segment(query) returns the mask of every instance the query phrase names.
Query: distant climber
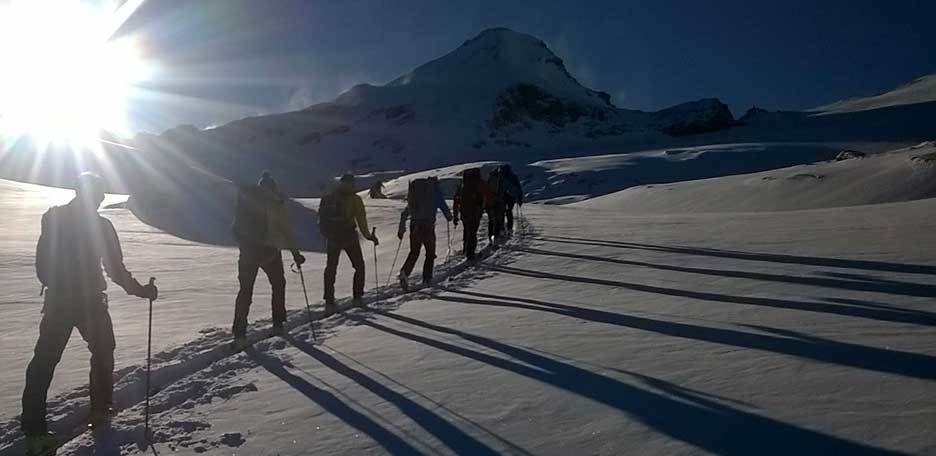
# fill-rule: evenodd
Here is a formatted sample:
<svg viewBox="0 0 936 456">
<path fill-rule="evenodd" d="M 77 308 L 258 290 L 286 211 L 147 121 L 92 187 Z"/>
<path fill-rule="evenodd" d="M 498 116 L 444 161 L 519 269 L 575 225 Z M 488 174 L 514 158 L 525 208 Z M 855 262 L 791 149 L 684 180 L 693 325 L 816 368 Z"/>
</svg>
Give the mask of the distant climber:
<svg viewBox="0 0 936 456">
<path fill-rule="evenodd" d="M 371 199 L 387 199 L 387 196 L 383 192 L 384 186 L 382 181 L 378 180 L 370 187 L 369 191 L 369 195 Z"/>
<path fill-rule="evenodd" d="M 450 210 L 439 188 L 437 178 L 424 178 L 411 181 L 408 188 L 407 205 L 401 215 L 398 232 L 398 238 L 402 240 L 406 230 L 407 219 L 411 217 L 410 228 L 410 251 L 404 263 L 399 275 L 400 284 L 404 291 L 409 291 L 408 277 L 414 268 L 419 256 L 421 248 L 425 249 L 425 256 L 422 277 L 424 286 L 430 286 L 432 282 L 436 245 L 435 225 L 437 211 L 441 210 L 448 221 L 454 220 Z"/>
<path fill-rule="evenodd" d="M 480 167 L 463 170 L 462 181 L 455 193 L 453 208 L 454 222 L 457 228 L 460 217 L 463 224 L 463 251 L 468 261 L 472 262 L 476 261 L 477 238 L 482 216 L 484 211 L 487 192 L 486 183 L 482 180 Z"/>
<path fill-rule="evenodd" d="M 515 205 L 522 206 L 523 202 L 523 192 L 519 177 L 513 173 L 511 166 L 508 163 L 501 166 L 500 174 L 501 182 L 499 186 L 500 191 L 503 192 L 503 199 L 505 204 L 506 226 L 506 232 L 509 237 L 513 235 L 514 220 L 513 209 Z"/>
<path fill-rule="evenodd" d="M 346 252 L 354 269 L 353 284 L 353 299 L 356 306 L 362 305 L 365 281 L 365 263 L 359 240 L 358 234 L 374 243 L 379 244 L 377 237 L 369 230 L 365 208 L 362 199 L 355 192 L 355 182 L 353 174 L 346 174 L 340 178 L 337 188 L 322 199 L 319 210 L 319 225 L 321 234 L 325 237 L 327 258 L 324 274 L 324 289 L 325 311 L 328 315 L 335 313 L 335 284 L 340 254 Z"/>
<path fill-rule="evenodd" d="M 87 424 L 94 426 L 106 423 L 113 414 L 113 376 L 115 340 L 105 292 L 107 288 L 101 265 L 111 280 L 131 295 L 154 300 L 159 296 L 155 285 L 143 285 L 134 278 L 124 265 L 121 247 L 114 226 L 96 212 L 104 198 L 104 185 L 100 177 L 89 173 L 79 175 L 75 187 L 76 197 L 66 205 L 51 208 L 42 216 L 41 231 L 36 251 L 35 265 L 38 278 L 43 287 L 45 299 L 34 355 L 27 368 L 22 404 L 21 426 L 27 440 L 27 454 L 43 454 L 56 446 L 55 438 L 48 431 L 46 418 L 48 389 L 56 366 L 60 360 L 73 329 L 77 328 L 90 350 L 90 413 Z"/>
<path fill-rule="evenodd" d="M 291 251 L 295 263 L 300 266 L 306 261 L 300 252 L 294 233 L 287 220 L 286 209 L 287 197 L 280 192 L 274 179 L 268 172 L 264 172 L 256 185 L 240 187 L 232 230 L 239 248 L 238 271 L 239 290 L 235 302 L 235 311 L 232 332 L 234 339 L 233 348 L 237 350 L 245 347 L 247 343 L 246 335 L 247 319 L 252 301 L 254 287 L 259 268 L 266 273 L 272 289 L 272 317 L 274 334 L 283 334 L 286 319 L 285 298 L 286 283 L 281 249 L 287 248 Z"/>
<path fill-rule="evenodd" d="M 503 188 L 503 180 L 500 175 L 501 171 L 499 168 L 491 171 L 486 182 L 487 192 L 488 196 L 485 200 L 485 210 L 488 216 L 488 237 L 490 244 L 496 248 L 503 239 L 505 235 L 505 219 L 506 205 L 505 194 Z"/>
</svg>

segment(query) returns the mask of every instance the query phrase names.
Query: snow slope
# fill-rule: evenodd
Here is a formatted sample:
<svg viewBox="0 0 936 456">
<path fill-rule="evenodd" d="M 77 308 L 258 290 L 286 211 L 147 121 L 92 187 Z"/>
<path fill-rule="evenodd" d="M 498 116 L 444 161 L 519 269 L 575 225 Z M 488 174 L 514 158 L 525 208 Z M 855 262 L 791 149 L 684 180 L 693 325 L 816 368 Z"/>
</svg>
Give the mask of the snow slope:
<svg viewBox="0 0 936 456">
<path fill-rule="evenodd" d="M 166 386 L 154 397 L 157 449 L 178 454 L 740 454 L 928 454 L 936 449 L 931 427 L 936 417 L 936 344 L 931 336 L 936 317 L 928 308 L 936 288 L 936 199 L 915 202 L 802 212 L 720 215 L 626 216 L 610 212 L 545 206 L 525 208 L 529 223 L 523 239 L 479 269 L 447 281 L 439 290 L 373 303 L 374 310 L 328 319 L 319 330 L 318 343 L 301 327 L 290 338 L 269 340 L 244 353 L 224 357 Z M 65 454 L 145 453 L 135 445 L 141 426 L 139 405 L 120 413 L 114 433 L 83 437 L 67 446 Z M 186 350 L 213 352 L 217 338 L 208 332 L 202 342 L 187 345 Z M 187 353 L 171 351 L 156 356 L 161 364 Z"/>
<path fill-rule="evenodd" d="M 637 152 L 563 158 L 525 163 L 513 163 L 513 169 L 522 180 L 526 201 L 560 204 L 582 200 L 645 184 L 665 183 L 744 173 L 830 159 L 838 153 L 833 144 L 787 143 L 740 143 L 646 150 Z M 453 195 L 461 179 L 460 174 L 466 168 L 481 167 L 483 176 L 505 161 L 483 161 L 456 165 L 405 175 L 385 182 L 385 194 L 391 198 L 405 198 L 408 182 L 413 179 L 434 176 L 438 178 L 445 194 Z"/>
<path fill-rule="evenodd" d="M 896 106 L 932 102 L 936 102 L 936 73 L 918 78 L 910 83 L 878 95 L 866 97 L 851 98 L 815 108 L 822 115 L 870 110 Z"/>
<path fill-rule="evenodd" d="M 156 276 L 160 292 L 154 318 L 154 353 L 184 344 L 198 337 L 203 329 L 229 328 L 233 313 L 233 305 L 238 286 L 236 266 L 237 248 L 187 241 L 143 223 L 128 209 L 117 207 L 101 210 L 101 214 L 113 222 L 119 234 L 127 266 L 138 277 Z M 65 204 L 74 196 L 71 191 L 0 180 L 0 209 L 4 215 L 0 220 L 0 304 L 0 375 L 0 422 L 18 415 L 25 371 L 37 334 L 42 300 L 33 267 L 35 248 L 42 213 L 53 205 Z M 140 299 L 128 296 L 116 286 L 110 285 L 109 302 L 117 339 L 116 357 L 118 377 L 128 375 L 145 359 L 146 347 L 145 303 Z M 386 280 L 397 244 L 394 238 L 402 206 L 399 201 L 368 201 L 368 217 L 383 242 L 377 250 L 381 286 Z M 57 369 L 49 398 L 62 394 L 83 395 L 81 387 L 87 383 L 87 349 L 75 332 Z M 304 273 L 313 308 L 320 309 L 325 255 L 313 251 L 305 253 L 308 259 Z M 261 274 L 256 285 L 251 321 L 269 319 L 269 286 Z M 294 310 L 303 309 L 304 299 L 297 274 L 287 273 L 287 307 Z M 351 267 L 344 258 L 339 266 L 338 297 L 351 294 Z M 365 243 L 368 290 L 374 286 L 372 249 Z M 445 258 L 446 226 L 439 223 L 437 236 L 440 241 L 440 257 Z M 221 240 L 229 231 L 229 225 L 220 222 L 211 226 L 222 231 L 208 233 Z M 126 200 L 126 196 L 109 196 L 105 204 L 110 205 Z M 453 246 L 461 245 L 460 233 L 451 232 Z M 319 200 L 301 200 L 309 208 L 317 209 Z M 317 237 L 317 228 L 311 226 L 312 233 L 306 233 Z M 0 436 L 16 428 L 8 427 Z M 171 218 L 159 223 L 172 223 Z"/>
<path fill-rule="evenodd" d="M 904 201 L 936 197 L 936 147 L 931 143 L 923 143 L 918 146 L 870 156 L 839 161 L 830 161 L 758 173 L 660 185 L 644 185 L 578 203 L 582 207 L 611 210 L 635 214 L 654 213 L 720 212 L 757 212 L 825 208 Z"/>
</svg>

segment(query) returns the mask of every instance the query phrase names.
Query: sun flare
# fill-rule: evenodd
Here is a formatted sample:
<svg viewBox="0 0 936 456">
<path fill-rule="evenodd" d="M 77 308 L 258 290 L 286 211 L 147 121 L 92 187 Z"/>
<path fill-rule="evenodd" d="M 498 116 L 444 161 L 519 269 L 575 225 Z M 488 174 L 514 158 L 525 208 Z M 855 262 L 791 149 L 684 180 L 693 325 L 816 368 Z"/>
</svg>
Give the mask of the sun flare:
<svg viewBox="0 0 936 456">
<path fill-rule="evenodd" d="M 131 38 L 113 38 L 113 33 L 127 16 L 126 10 L 140 5 L 127 5 L 117 8 L 74 1 L 25 0 L 0 3 L 0 55 L 4 67 L 0 74 L 0 135 L 7 137 L 29 136 L 42 143 L 62 143 L 78 146 L 90 146 L 97 143 L 102 131 L 125 135 L 129 134 L 128 101 L 134 85 L 148 78 L 151 68 L 142 55 L 137 43 Z"/>
</svg>

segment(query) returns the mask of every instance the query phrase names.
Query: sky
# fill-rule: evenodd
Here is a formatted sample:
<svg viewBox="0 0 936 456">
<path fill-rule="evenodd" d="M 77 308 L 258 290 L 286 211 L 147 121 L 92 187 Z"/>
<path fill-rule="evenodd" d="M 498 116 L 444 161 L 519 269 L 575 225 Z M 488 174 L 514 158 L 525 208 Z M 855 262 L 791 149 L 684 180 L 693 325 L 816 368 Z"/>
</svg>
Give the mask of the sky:
<svg viewBox="0 0 936 456">
<path fill-rule="evenodd" d="M 213 126 L 248 116 L 295 110 L 331 99 L 357 83 L 384 83 L 450 51 L 487 28 L 501 26 L 539 37 L 564 60 L 569 71 L 585 86 L 610 93 L 618 107 L 653 110 L 704 97 L 717 97 L 729 105 L 737 117 L 752 105 L 769 109 L 807 109 L 849 97 L 877 94 L 936 71 L 936 48 L 933 33 L 936 2 L 903 0 L 802 1 L 712 0 L 601 1 L 457 0 L 147 0 L 120 32 L 138 39 L 147 57 L 158 64 L 152 78 L 137 91 L 132 109 L 135 129 L 156 132 L 180 124 Z"/>
</svg>

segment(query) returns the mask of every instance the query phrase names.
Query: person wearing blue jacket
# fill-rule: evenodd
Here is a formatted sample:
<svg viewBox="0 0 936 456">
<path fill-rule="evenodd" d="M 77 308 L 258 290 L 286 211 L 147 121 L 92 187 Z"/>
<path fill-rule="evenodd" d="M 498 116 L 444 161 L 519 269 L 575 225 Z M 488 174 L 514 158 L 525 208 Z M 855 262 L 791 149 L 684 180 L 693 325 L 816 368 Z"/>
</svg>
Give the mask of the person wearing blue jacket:
<svg viewBox="0 0 936 456">
<path fill-rule="evenodd" d="M 439 188 L 437 178 L 427 178 L 410 181 L 407 199 L 407 205 L 401 215 L 398 233 L 398 237 L 401 241 L 405 233 L 407 220 L 410 219 L 410 251 L 402 267 L 399 277 L 400 284 L 404 291 L 408 291 L 408 278 L 415 266 L 422 248 L 426 251 L 423 269 L 423 285 L 431 286 L 432 280 L 436 247 L 435 224 L 437 211 L 441 211 L 448 222 L 452 220 L 452 215 L 442 193 Z"/>
</svg>

